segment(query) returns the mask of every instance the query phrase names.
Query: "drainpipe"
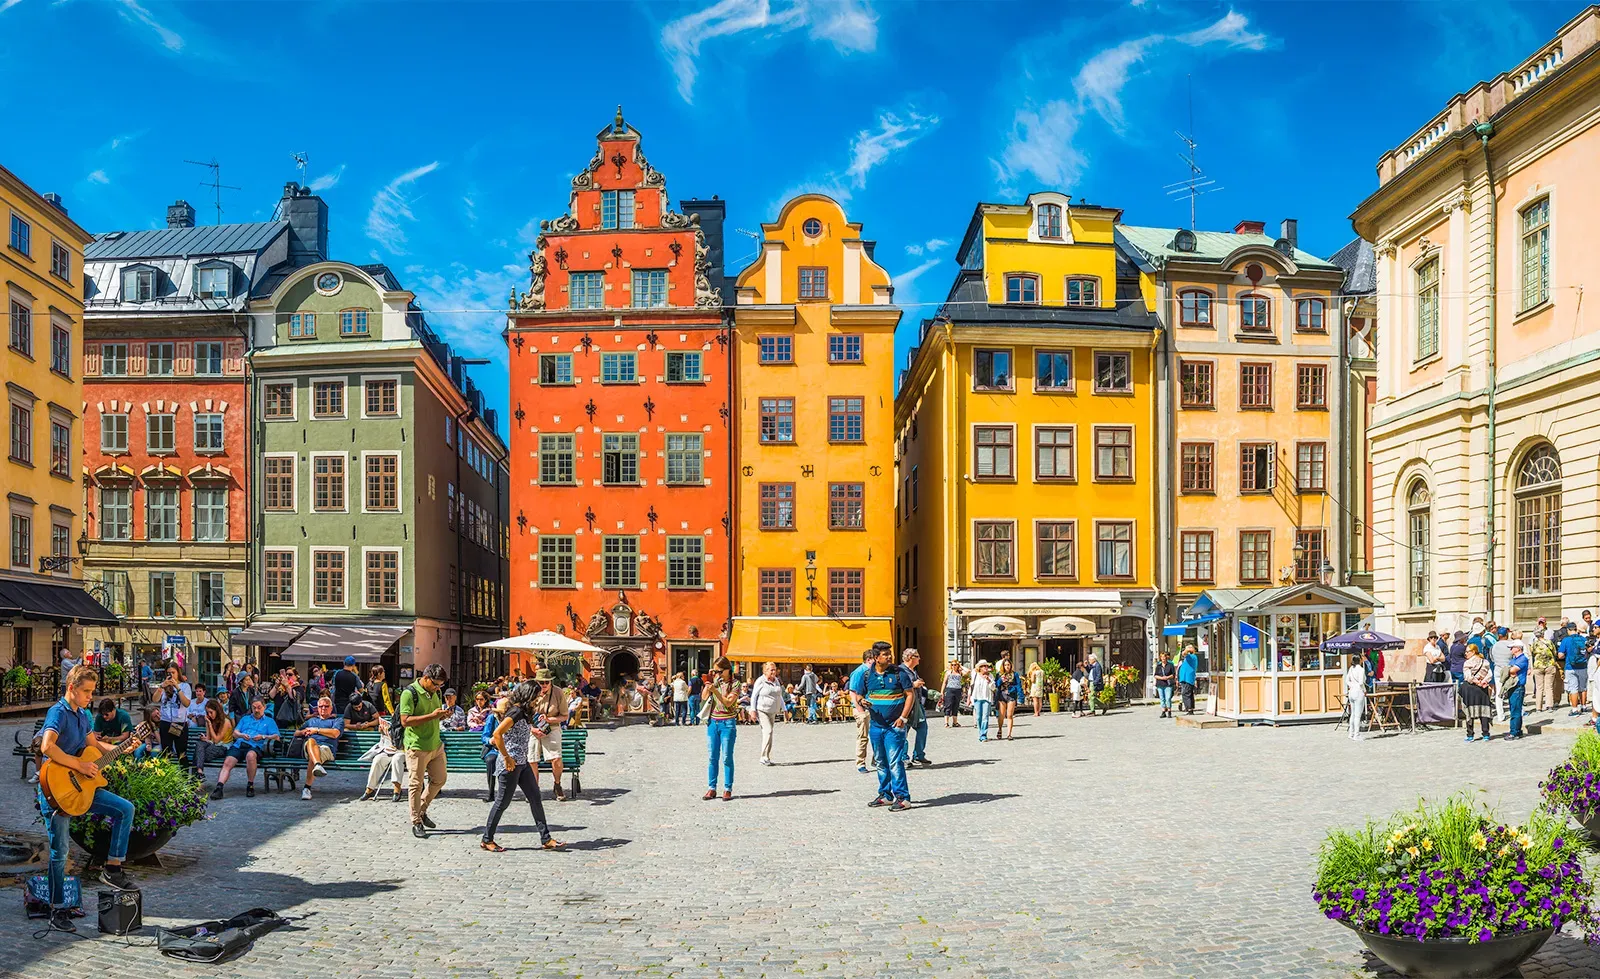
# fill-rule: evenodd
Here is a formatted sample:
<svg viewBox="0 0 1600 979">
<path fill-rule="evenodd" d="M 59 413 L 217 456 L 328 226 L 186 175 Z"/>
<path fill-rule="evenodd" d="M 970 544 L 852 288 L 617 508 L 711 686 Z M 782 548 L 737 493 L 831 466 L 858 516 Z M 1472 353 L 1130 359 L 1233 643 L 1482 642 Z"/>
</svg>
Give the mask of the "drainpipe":
<svg viewBox="0 0 1600 979">
<path fill-rule="evenodd" d="M 242 427 L 244 441 L 242 457 L 243 475 L 242 480 L 246 494 L 246 514 L 254 514 L 253 458 L 256 444 L 256 431 L 251 419 L 255 418 L 253 390 L 254 382 L 251 355 L 253 351 L 253 334 L 252 321 L 247 313 L 244 328 L 237 327 L 238 315 L 236 311 L 233 315 L 234 328 L 240 331 L 244 344 L 241 384 L 242 408 L 244 423 Z M 251 534 L 247 539 L 245 554 L 245 582 L 244 627 L 248 628 L 255 606 L 255 543 L 260 534 Z M 228 645 L 228 658 L 233 659 L 231 636 Z M 233 532 L 230 518 L 230 538 Z M 249 658 L 249 646 L 244 655 Z"/>
<path fill-rule="evenodd" d="M 1494 132 L 1492 123 L 1484 120 L 1473 128 L 1479 138 L 1483 156 L 1489 200 L 1489 277 L 1487 393 L 1487 513 L 1488 541 L 1486 555 L 1486 616 L 1494 617 L 1495 604 L 1496 502 L 1497 459 L 1496 454 L 1497 419 L 1496 399 L 1497 389 L 1497 307 L 1499 299 L 1497 292 L 1497 223 L 1496 202 L 1489 142 Z"/>
</svg>

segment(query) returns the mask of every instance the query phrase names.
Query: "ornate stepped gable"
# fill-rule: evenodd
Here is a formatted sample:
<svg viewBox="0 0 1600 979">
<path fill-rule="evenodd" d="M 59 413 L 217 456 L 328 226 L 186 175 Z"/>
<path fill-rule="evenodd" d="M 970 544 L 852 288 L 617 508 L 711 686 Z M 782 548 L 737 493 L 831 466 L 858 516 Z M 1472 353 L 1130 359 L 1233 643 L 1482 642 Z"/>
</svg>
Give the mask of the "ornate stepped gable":
<svg viewBox="0 0 1600 979">
<path fill-rule="evenodd" d="M 553 268 L 563 281 L 573 271 L 609 270 L 624 257 L 619 244 L 609 249 L 615 263 L 580 265 L 566 246 L 574 241 L 629 232 L 693 232 L 693 304 L 668 298 L 668 307 L 721 308 L 721 290 L 711 287 L 709 250 L 697 215 L 672 211 L 664 176 L 652 167 L 642 152 L 640 134 L 624 121 L 620 105 L 613 123 L 597 134 L 598 149 L 586 168 L 573 177 L 568 213 L 543 222 L 530 257 L 530 281 L 527 290 L 519 295 L 513 288 L 509 302 L 510 309 L 535 312 L 569 309 L 566 297 L 551 298 L 546 294 Z M 632 227 L 603 226 L 601 199 L 606 192 L 634 193 Z M 668 245 L 673 257 L 667 262 L 669 274 L 678 273 L 683 243 L 674 239 Z M 595 255 L 601 262 L 608 251 L 598 240 Z M 606 308 L 620 308 L 608 302 Z"/>
</svg>

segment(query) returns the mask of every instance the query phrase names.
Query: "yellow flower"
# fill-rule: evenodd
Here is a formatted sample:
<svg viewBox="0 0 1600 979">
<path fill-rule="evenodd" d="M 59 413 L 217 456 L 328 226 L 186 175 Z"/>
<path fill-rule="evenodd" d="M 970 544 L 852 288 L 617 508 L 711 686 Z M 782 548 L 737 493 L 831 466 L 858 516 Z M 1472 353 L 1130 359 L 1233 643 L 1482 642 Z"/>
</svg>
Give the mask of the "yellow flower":
<svg viewBox="0 0 1600 979">
<path fill-rule="evenodd" d="M 1422 849 L 1431 852 L 1433 846 L 1431 838 L 1424 838 L 1422 842 Z"/>
<path fill-rule="evenodd" d="M 1470 841 L 1475 848 L 1481 851 L 1487 849 L 1487 840 L 1481 831 L 1473 834 Z"/>
<path fill-rule="evenodd" d="M 1411 846 L 1406 849 L 1406 852 L 1414 858 L 1420 857 L 1420 850 L 1415 846 Z"/>
</svg>

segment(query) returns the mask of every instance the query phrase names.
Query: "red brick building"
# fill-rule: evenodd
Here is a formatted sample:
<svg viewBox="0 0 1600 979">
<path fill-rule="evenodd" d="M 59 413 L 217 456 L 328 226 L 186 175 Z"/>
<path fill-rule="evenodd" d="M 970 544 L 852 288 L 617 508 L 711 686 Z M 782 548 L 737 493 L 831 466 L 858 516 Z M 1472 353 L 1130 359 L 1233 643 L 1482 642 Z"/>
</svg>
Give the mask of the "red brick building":
<svg viewBox="0 0 1600 979">
<path fill-rule="evenodd" d="M 609 689 L 626 677 L 704 668 L 722 649 L 730 613 L 729 349 L 722 305 L 722 201 L 684 201 L 673 211 L 664 178 L 642 155 L 640 134 L 624 121 L 620 109 L 614 122 L 599 133 L 596 154 L 573 180 L 568 214 L 541 224 L 526 294 L 513 297 L 507 332 L 511 398 L 511 618 L 514 632 L 560 629 L 606 650 L 591 666 Z"/>
</svg>

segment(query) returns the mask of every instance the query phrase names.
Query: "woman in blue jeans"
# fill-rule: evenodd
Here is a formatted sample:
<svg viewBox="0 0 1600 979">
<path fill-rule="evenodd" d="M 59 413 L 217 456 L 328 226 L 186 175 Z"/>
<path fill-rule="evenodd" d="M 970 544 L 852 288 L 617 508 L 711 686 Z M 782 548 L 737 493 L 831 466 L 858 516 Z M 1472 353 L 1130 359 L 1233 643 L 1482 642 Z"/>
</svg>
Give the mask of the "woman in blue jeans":
<svg viewBox="0 0 1600 979">
<path fill-rule="evenodd" d="M 710 677 L 704 687 L 705 695 L 710 698 L 711 710 L 707 728 L 709 756 L 708 765 L 708 788 L 702 799 L 709 800 L 717 797 L 719 759 L 722 769 L 724 789 L 722 796 L 723 800 L 731 799 L 734 774 L 734 747 L 737 733 L 738 703 L 739 688 L 732 680 L 730 663 L 726 658 L 720 657 L 713 663 Z"/>
<path fill-rule="evenodd" d="M 974 668 L 969 693 L 969 699 L 974 709 L 975 721 L 978 731 L 978 741 L 983 742 L 988 740 L 988 725 L 996 697 L 996 686 L 990 664 L 985 660 L 979 660 Z"/>
</svg>

